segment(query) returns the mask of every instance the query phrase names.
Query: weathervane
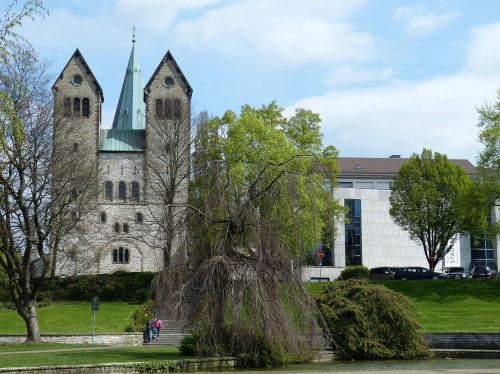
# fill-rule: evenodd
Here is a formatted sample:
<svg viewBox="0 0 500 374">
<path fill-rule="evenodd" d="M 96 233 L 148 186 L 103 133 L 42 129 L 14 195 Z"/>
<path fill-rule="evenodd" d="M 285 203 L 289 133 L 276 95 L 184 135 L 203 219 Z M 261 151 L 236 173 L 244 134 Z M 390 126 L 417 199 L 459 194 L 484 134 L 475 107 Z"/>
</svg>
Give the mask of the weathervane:
<svg viewBox="0 0 500 374">
<path fill-rule="evenodd" d="M 136 28 L 134 24 L 132 28 L 133 34 L 132 42 L 135 43 L 136 41 L 135 36 Z"/>
</svg>

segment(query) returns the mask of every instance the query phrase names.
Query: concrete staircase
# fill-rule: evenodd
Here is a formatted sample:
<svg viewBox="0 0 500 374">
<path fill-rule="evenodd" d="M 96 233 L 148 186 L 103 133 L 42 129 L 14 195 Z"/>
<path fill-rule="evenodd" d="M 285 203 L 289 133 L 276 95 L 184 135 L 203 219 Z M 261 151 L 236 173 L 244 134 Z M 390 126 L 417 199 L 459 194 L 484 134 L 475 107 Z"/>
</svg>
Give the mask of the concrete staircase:
<svg viewBox="0 0 500 374">
<path fill-rule="evenodd" d="M 186 331 L 184 327 L 186 323 L 186 320 L 183 320 L 168 318 L 165 316 L 158 317 L 162 320 L 164 327 L 160 333 L 159 339 L 151 341 L 148 345 L 179 345 L 180 341 L 186 336 L 191 334 L 187 331 Z"/>
</svg>

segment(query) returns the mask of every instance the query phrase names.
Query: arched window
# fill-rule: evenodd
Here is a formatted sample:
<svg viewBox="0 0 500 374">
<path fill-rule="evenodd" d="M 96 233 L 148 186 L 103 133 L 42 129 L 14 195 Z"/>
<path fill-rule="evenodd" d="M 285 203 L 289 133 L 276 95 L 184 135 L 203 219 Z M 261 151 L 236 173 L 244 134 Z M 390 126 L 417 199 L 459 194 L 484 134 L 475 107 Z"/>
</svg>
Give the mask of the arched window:
<svg viewBox="0 0 500 374">
<path fill-rule="evenodd" d="M 110 181 L 106 181 L 105 184 L 105 199 L 111 201 L 113 200 L 113 183 Z"/>
<path fill-rule="evenodd" d="M 124 181 L 120 181 L 118 187 L 118 198 L 124 200 L 126 199 L 126 184 Z"/>
<path fill-rule="evenodd" d="M 114 249 L 112 253 L 112 262 L 114 263 L 127 264 L 129 263 L 129 250 L 125 248 L 121 247 L 117 248 L 119 249 Z"/>
<path fill-rule="evenodd" d="M 79 148 L 79 144 L 75 142 L 74 144 L 73 142 L 73 152 L 78 152 Z"/>
<path fill-rule="evenodd" d="M 140 190 L 139 184 L 137 181 L 133 181 L 131 185 L 131 196 L 132 200 L 137 201 L 139 200 Z"/>
<path fill-rule="evenodd" d="M 156 102 L 156 118 L 163 118 L 164 113 L 163 110 L 163 103 L 161 99 L 157 99 Z"/>
<path fill-rule="evenodd" d="M 114 225 L 114 229 L 115 233 L 120 233 L 120 225 L 119 223 L 115 223 Z"/>
<path fill-rule="evenodd" d="M 67 117 L 71 117 L 71 99 L 69 98 L 65 98 L 64 101 L 64 116 Z"/>
<path fill-rule="evenodd" d="M 107 219 L 107 216 L 105 212 L 101 212 L 100 215 L 100 222 L 102 223 L 106 223 Z"/>
<path fill-rule="evenodd" d="M 76 212 L 75 211 L 71 211 L 71 219 L 73 222 L 77 222 L 78 217 Z"/>
<path fill-rule="evenodd" d="M 143 222 L 143 214 L 141 212 L 137 212 L 136 215 L 136 223 L 142 224 Z"/>
<path fill-rule="evenodd" d="M 84 98 L 82 101 L 82 116 L 85 117 L 89 117 L 90 113 L 90 107 L 89 100 L 88 98 Z"/>
<path fill-rule="evenodd" d="M 74 98 L 73 101 L 73 114 L 75 117 L 79 117 L 80 115 L 80 99 L 78 98 Z"/>
<path fill-rule="evenodd" d="M 123 226 L 123 231 L 124 233 L 128 233 L 129 231 L 129 227 L 128 223 L 124 223 Z"/>
<path fill-rule="evenodd" d="M 172 119 L 172 100 L 170 99 L 166 99 L 165 102 L 165 118 L 170 119 Z"/>
<path fill-rule="evenodd" d="M 181 119 L 181 103 L 180 99 L 174 99 L 173 115 L 174 119 Z"/>
</svg>

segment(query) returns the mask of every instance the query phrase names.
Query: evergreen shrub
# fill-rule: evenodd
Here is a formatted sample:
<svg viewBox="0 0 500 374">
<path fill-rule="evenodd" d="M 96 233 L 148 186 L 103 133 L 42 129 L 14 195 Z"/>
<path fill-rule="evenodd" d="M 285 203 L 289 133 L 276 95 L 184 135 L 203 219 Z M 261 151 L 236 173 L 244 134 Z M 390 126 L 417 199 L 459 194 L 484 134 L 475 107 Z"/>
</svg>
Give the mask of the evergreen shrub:
<svg viewBox="0 0 500 374">
<path fill-rule="evenodd" d="M 132 315 L 132 320 L 130 325 L 125 328 L 126 332 L 137 332 L 144 331 L 146 326 L 146 322 L 153 318 L 153 300 L 148 300 L 148 301 L 138 306 Z"/>
<path fill-rule="evenodd" d="M 346 280 L 354 278 L 359 279 L 368 279 L 369 275 L 369 269 L 366 267 L 361 265 L 357 265 L 355 266 L 348 266 L 344 269 L 342 271 L 338 280 Z"/>
<path fill-rule="evenodd" d="M 430 351 L 425 342 L 418 323 L 415 310 L 406 297 L 381 285 L 372 284 L 365 280 L 359 279 L 351 279 L 343 282 L 339 282 L 327 287 L 317 300 L 318 307 L 323 315 L 334 342 L 333 346 L 339 359 L 408 359 L 430 357 Z"/>
</svg>

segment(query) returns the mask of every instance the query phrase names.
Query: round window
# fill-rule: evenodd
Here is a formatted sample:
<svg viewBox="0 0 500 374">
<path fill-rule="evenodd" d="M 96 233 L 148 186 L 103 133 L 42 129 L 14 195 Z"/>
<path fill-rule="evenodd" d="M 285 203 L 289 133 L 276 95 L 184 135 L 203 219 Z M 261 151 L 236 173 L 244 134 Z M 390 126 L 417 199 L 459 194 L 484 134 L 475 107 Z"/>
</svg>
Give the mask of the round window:
<svg viewBox="0 0 500 374">
<path fill-rule="evenodd" d="M 77 74 L 73 76 L 73 83 L 76 84 L 81 84 L 82 82 L 82 76 Z"/>
<path fill-rule="evenodd" d="M 164 83 L 167 87 L 172 87 L 174 85 L 174 81 L 172 77 L 169 76 L 165 78 Z"/>
</svg>

